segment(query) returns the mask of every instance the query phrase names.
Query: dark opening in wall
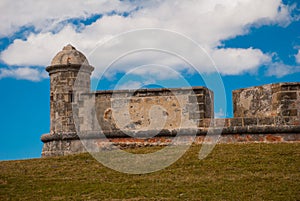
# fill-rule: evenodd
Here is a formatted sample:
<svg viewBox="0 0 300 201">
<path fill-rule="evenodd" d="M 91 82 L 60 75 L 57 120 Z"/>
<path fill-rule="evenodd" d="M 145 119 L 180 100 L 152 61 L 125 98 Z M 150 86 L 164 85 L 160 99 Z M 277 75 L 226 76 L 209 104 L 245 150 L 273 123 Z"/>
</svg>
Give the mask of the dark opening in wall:
<svg viewBox="0 0 300 201">
<path fill-rule="evenodd" d="M 73 98 L 74 100 L 73 93 L 72 91 L 71 91 L 69 91 L 69 102 L 73 102 L 74 101 Z"/>
</svg>

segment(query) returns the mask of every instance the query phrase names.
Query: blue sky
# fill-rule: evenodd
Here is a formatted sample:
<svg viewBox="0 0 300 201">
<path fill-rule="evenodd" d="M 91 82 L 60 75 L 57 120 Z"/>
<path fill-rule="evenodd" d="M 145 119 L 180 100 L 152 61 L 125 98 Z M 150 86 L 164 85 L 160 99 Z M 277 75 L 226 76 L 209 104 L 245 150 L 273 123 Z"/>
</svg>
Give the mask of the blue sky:
<svg viewBox="0 0 300 201">
<path fill-rule="evenodd" d="M 220 103 L 216 104 L 215 113 L 222 117 L 232 117 L 231 91 L 235 89 L 252 86 L 280 82 L 300 82 L 300 7 L 296 1 L 264 0 L 257 0 L 248 1 L 244 0 L 186 1 L 118 1 L 74 0 L 71 5 L 68 0 L 35 2 L 34 0 L 16 1 L 3 0 L 0 4 L 1 13 L 0 22 L 0 87 L 2 94 L 0 101 L 1 117 L 1 123 L 0 160 L 32 158 L 40 157 L 42 146 L 40 139 L 41 135 L 49 132 L 49 79 L 45 69 L 50 63 L 55 54 L 63 48 L 69 42 L 86 55 L 90 63 L 96 68 L 92 78 L 92 89 L 138 88 L 148 86 L 176 87 L 187 86 L 186 82 L 181 82 L 177 74 L 181 75 L 190 86 L 206 85 L 201 78 L 205 75 L 217 73 L 221 76 L 225 88 L 227 103 L 227 111 Z M 182 50 L 182 55 L 189 55 L 188 59 L 195 61 L 195 66 L 191 67 L 174 56 L 157 51 L 149 52 L 139 52 L 129 55 L 106 70 L 104 76 L 100 78 L 109 63 L 123 50 L 130 50 L 143 44 L 147 47 L 155 47 L 159 49 L 172 49 L 183 46 L 192 41 L 200 45 L 216 64 L 217 69 L 212 70 L 212 65 L 204 54 L 194 54 L 193 46 L 188 46 L 188 51 Z M 132 30 L 141 30 L 151 28 L 166 30 L 152 39 L 142 32 Z M 110 44 L 108 50 L 96 44 Z M 114 47 L 116 41 L 124 41 Z"/>
</svg>

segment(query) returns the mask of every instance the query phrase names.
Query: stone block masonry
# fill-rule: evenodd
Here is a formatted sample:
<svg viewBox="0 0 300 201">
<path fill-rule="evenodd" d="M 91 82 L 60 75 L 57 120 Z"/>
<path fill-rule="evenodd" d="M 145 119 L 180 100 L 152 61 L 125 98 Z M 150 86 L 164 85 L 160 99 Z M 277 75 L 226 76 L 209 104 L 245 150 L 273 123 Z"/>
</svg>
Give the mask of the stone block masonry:
<svg viewBox="0 0 300 201">
<path fill-rule="evenodd" d="M 279 83 L 240 89 L 233 91 L 233 98 L 234 118 L 214 119 L 214 101 L 213 92 L 205 87 L 162 89 L 147 89 L 90 92 L 90 75 L 94 69 L 88 62 L 85 56 L 71 45 L 66 45 L 53 59 L 50 66 L 45 69 L 49 72 L 50 80 L 50 133 L 42 135 L 41 139 L 44 144 L 42 152 L 43 157 L 86 152 L 81 140 L 98 149 L 110 149 L 113 144 L 120 147 L 162 146 L 170 144 L 176 135 L 180 133 L 183 143 L 194 135 L 194 143 L 199 144 L 203 143 L 206 137 L 206 143 L 213 142 L 217 132 L 222 131 L 218 143 L 238 143 L 261 142 L 267 143 L 290 142 L 300 142 L 300 82 L 286 83 Z M 212 131 L 211 135 L 207 136 L 208 131 Z"/>
<path fill-rule="evenodd" d="M 300 117 L 300 83 L 278 83 L 276 84 L 271 84 L 260 86 L 241 89 L 233 91 L 233 99 L 234 117 L 261 117 L 284 116 L 289 116 Z"/>
<path fill-rule="evenodd" d="M 78 122 L 79 126 L 79 130 L 83 131 L 90 130 L 98 130 L 97 126 L 100 125 L 100 129 L 105 132 L 109 132 L 121 130 L 125 131 L 136 130 L 172 129 L 183 128 L 189 128 L 196 127 L 200 119 L 213 117 L 213 93 L 205 87 L 196 87 L 192 88 L 155 89 L 124 90 L 112 91 L 98 91 L 94 93 L 81 94 L 81 101 L 78 108 L 79 112 L 80 121 Z M 91 112 L 95 112 L 96 118 L 92 118 Z M 94 104 L 94 107 L 90 109 L 86 109 L 93 106 Z"/>
</svg>

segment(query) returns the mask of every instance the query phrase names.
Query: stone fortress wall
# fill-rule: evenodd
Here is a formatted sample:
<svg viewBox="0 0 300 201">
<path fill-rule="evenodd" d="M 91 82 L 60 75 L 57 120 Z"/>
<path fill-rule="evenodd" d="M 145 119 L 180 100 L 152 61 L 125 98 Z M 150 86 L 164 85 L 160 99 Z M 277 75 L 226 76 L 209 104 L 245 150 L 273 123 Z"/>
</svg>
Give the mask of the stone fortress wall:
<svg viewBox="0 0 300 201">
<path fill-rule="evenodd" d="M 134 130 L 142 130 L 146 131 L 150 130 L 161 129 L 196 128 L 200 120 L 204 118 L 209 118 L 213 117 L 213 93 L 205 87 L 196 87 L 192 88 L 155 89 L 124 90 L 109 91 L 97 91 L 93 93 L 82 94 L 78 105 L 79 117 L 79 130 L 99 130 L 100 128 L 106 133 L 111 133 L 117 130 L 127 131 Z M 91 114 L 94 110 L 96 118 L 93 119 Z M 94 107 L 89 110 L 86 109 L 93 105 Z"/>
<path fill-rule="evenodd" d="M 187 137 L 192 133 L 196 135 L 194 143 L 212 142 L 215 136 L 207 136 L 208 130 L 222 130 L 218 143 L 259 142 L 300 142 L 300 83 L 279 83 L 241 89 L 233 91 L 234 118 L 215 119 L 213 111 L 213 92 L 205 87 L 167 89 L 149 89 L 90 92 L 90 75 L 94 68 L 88 63 L 84 55 L 69 44 L 55 56 L 47 70 L 50 76 L 50 116 L 51 120 L 50 133 L 42 135 L 41 139 L 44 143 L 42 157 L 50 156 L 72 154 L 86 151 L 81 140 L 87 141 L 97 147 L 107 148 L 107 141 L 103 140 L 104 135 L 110 143 L 118 146 L 125 147 L 164 145 L 171 143 L 175 136 L 179 133 Z"/>
<path fill-rule="evenodd" d="M 276 84 L 271 84 L 243 89 L 233 91 L 234 117 L 265 117 L 284 116 L 295 117 L 300 116 L 300 104 L 299 100 L 300 92 L 300 83 L 278 83 Z"/>
</svg>

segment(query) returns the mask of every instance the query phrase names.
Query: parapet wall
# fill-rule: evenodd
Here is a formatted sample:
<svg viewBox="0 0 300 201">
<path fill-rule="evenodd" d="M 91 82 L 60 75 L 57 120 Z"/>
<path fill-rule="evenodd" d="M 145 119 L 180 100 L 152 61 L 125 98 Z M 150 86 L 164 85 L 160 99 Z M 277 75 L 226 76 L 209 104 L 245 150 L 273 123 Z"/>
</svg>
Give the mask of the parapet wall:
<svg viewBox="0 0 300 201">
<path fill-rule="evenodd" d="M 122 90 L 114 91 L 98 91 L 94 93 L 83 94 L 79 103 L 79 122 L 80 126 L 79 130 L 85 131 L 88 130 L 102 130 L 108 133 L 114 131 L 121 130 L 125 131 L 136 130 L 172 129 L 183 128 L 196 128 L 200 119 L 213 117 L 213 93 L 205 87 L 196 87 L 192 88 L 157 89 Z M 93 110 L 96 114 L 94 119 L 92 114 Z M 96 127 L 100 124 L 100 128 Z"/>
<path fill-rule="evenodd" d="M 277 84 L 271 84 L 260 86 L 241 89 L 233 91 L 233 99 L 234 117 L 266 117 L 285 116 L 300 117 L 300 83 L 279 83 Z"/>
</svg>

